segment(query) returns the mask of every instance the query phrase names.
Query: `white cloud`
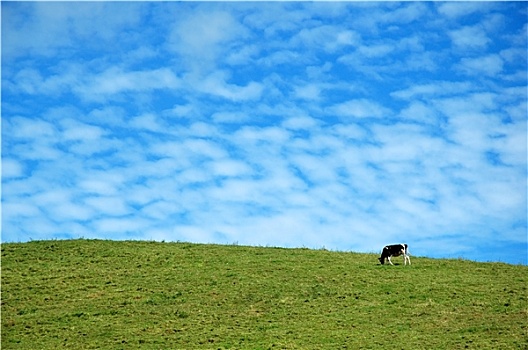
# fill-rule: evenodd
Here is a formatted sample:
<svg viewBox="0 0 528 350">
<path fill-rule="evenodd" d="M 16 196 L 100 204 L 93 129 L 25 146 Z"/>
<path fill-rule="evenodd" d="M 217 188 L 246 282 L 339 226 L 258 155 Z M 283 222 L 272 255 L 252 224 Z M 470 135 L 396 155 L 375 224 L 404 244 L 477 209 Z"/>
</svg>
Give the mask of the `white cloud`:
<svg viewBox="0 0 528 350">
<path fill-rule="evenodd" d="M 525 49 L 519 48 L 511 48 L 500 51 L 499 55 L 504 61 L 505 65 L 512 64 L 519 62 L 527 62 L 528 60 L 527 53 Z M 505 76 L 505 79 L 514 81 L 523 82 L 527 79 L 525 72 L 522 68 L 515 71 L 508 76 Z"/>
<path fill-rule="evenodd" d="M 412 3 L 407 3 L 401 6 L 396 9 L 392 9 L 388 11 L 381 17 L 381 21 L 391 23 L 402 24 L 406 24 L 427 16 L 428 11 L 428 7 L 423 4 L 425 3 L 417 2 L 410 2 Z"/>
<path fill-rule="evenodd" d="M 114 235 L 115 239 L 136 239 L 139 237 L 146 239 L 142 233 L 148 226 L 148 221 L 142 218 L 132 217 L 127 217 L 123 218 L 107 218 L 95 220 L 92 226 L 95 228 L 95 237 L 105 237 L 110 234 Z"/>
<path fill-rule="evenodd" d="M 63 54 L 63 49 L 75 46 L 79 42 L 100 47 L 112 43 L 116 38 L 116 34 L 122 29 L 137 25 L 139 20 L 143 5 L 139 4 L 131 4 L 125 7 L 110 3 L 81 3 L 74 7 L 64 3 L 46 3 L 37 2 L 28 7 L 26 4 L 14 3 L 2 7 L 2 20 L 5 31 L 10 33 L 3 41 L 3 55 L 4 59 L 10 60 L 26 54 L 40 55 L 50 57 Z"/>
<path fill-rule="evenodd" d="M 194 12 L 186 13 L 184 17 L 176 23 L 170 34 L 168 44 L 170 49 L 186 58 L 185 61 L 188 68 L 195 72 L 207 72 L 215 67 L 215 60 L 235 44 L 237 39 L 245 37 L 248 35 L 246 28 L 237 21 L 232 14 L 226 11 L 212 11 L 203 9 L 199 9 Z"/>
<path fill-rule="evenodd" d="M 206 198 L 211 198 L 220 204 L 212 211 L 229 211 L 234 210 L 234 206 L 239 206 L 242 208 L 240 214 L 247 215 L 246 210 L 250 209 L 254 202 L 263 202 L 263 192 L 265 188 L 260 187 L 258 182 L 256 181 L 244 179 L 228 179 L 230 180 L 223 181 L 221 185 L 212 187 L 208 189 Z M 229 216 L 222 220 L 236 220 L 236 218 Z"/>
<path fill-rule="evenodd" d="M 151 113 L 147 113 L 142 115 L 135 117 L 131 120 L 130 125 L 139 129 L 155 132 L 160 132 L 167 129 L 160 123 L 159 118 L 155 115 Z"/>
<path fill-rule="evenodd" d="M 4 126 L 10 131 L 10 135 L 15 138 L 22 139 L 39 139 L 39 140 L 51 138 L 57 136 L 57 131 L 54 125 L 46 121 L 40 119 L 24 117 L 15 117 L 9 119 Z"/>
<path fill-rule="evenodd" d="M 238 144 L 242 144 L 243 148 L 247 146 L 253 146 L 263 144 L 280 145 L 286 142 L 289 138 L 290 134 L 286 131 L 281 128 L 275 127 L 265 127 L 263 128 L 251 127 L 243 127 L 237 131 L 234 135 L 234 142 Z"/>
<path fill-rule="evenodd" d="M 211 117 L 214 122 L 219 123 L 242 123 L 246 122 L 250 119 L 248 115 L 248 114 L 242 112 L 234 111 L 233 112 L 229 111 L 221 111 L 223 112 L 218 112 L 214 113 Z"/>
<path fill-rule="evenodd" d="M 296 87 L 294 93 L 295 97 L 300 98 L 298 99 L 313 100 L 311 101 L 320 99 L 321 88 L 320 86 L 313 84 L 306 84 L 308 85 L 300 86 Z"/>
<path fill-rule="evenodd" d="M 363 57 L 367 58 L 371 58 L 382 57 L 388 55 L 391 51 L 395 50 L 393 46 L 389 44 L 380 44 L 378 45 L 364 46 L 358 47 L 358 51 Z"/>
<path fill-rule="evenodd" d="M 341 124 L 337 124 L 332 127 L 332 131 L 341 139 L 346 142 L 351 140 L 356 141 L 367 141 L 367 134 L 365 129 L 356 124 L 347 124 L 345 125 Z"/>
<path fill-rule="evenodd" d="M 320 124 L 319 121 L 313 118 L 304 116 L 300 116 L 296 117 L 293 117 L 289 118 L 283 122 L 283 126 L 288 129 L 297 130 L 311 130 Z"/>
<path fill-rule="evenodd" d="M 69 202 L 71 198 L 71 193 L 66 189 L 62 188 L 57 190 L 50 190 L 36 194 L 33 197 L 34 202 L 41 207 L 45 208 L 51 205 L 56 205 L 65 202 Z"/>
<path fill-rule="evenodd" d="M 450 18 L 456 18 L 469 15 L 478 12 L 484 12 L 488 11 L 493 4 L 492 3 L 466 2 L 447 2 L 443 3 L 437 3 L 437 11 L 441 14 L 446 16 Z"/>
<path fill-rule="evenodd" d="M 299 53 L 293 50 L 280 50 L 272 53 L 272 54 L 262 57 L 257 60 L 257 64 L 261 64 L 272 67 L 277 66 L 283 64 L 289 64 L 293 62 L 302 63 L 306 63 L 310 62 L 309 57 L 300 55 Z"/>
<path fill-rule="evenodd" d="M 403 99 L 409 99 L 419 97 L 428 97 L 432 96 L 436 97 L 446 95 L 450 95 L 468 92 L 474 89 L 473 84 L 469 82 L 457 82 L 437 81 L 433 84 L 423 84 L 413 85 L 407 89 L 399 90 L 391 93 L 391 96 Z"/>
<path fill-rule="evenodd" d="M 239 161 L 228 159 L 224 160 L 219 160 L 212 162 L 206 167 L 210 168 L 213 176 L 230 177 L 234 177 L 247 176 L 252 174 L 252 170 L 246 163 Z"/>
<path fill-rule="evenodd" d="M 16 218 L 20 218 L 24 219 L 28 217 L 35 217 L 40 215 L 40 211 L 38 207 L 32 204 L 25 202 L 19 201 L 21 202 L 11 201 L 8 203 L 4 203 L 2 206 L 2 211 L 7 214 L 11 216 Z M 4 229 L 3 232 L 7 232 Z"/>
<path fill-rule="evenodd" d="M 263 91 L 263 85 L 253 81 L 249 82 L 247 85 L 243 86 L 228 83 L 226 75 L 222 72 L 218 71 L 199 81 L 192 81 L 196 84 L 193 86 L 200 91 L 221 97 L 235 101 L 253 100 L 259 98 Z"/>
<path fill-rule="evenodd" d="M 90 208 L 80 204 L 64 202 L 52 207 L 48 207 L 46 211 L 48 212 L 52 219 L 59 221 L 83 221 L 93 219 L 95 212 Z"/>
<path fill-rule="evenodd" d="M 186 118 L 191 119 L 196 117 L 199 115 L 199 111 L 197 110 L 197 106 L 193 104 L 177 104 L 172 106 L 172 108 L 164 110 L 163 112 L 163 116 L 183 118 Z"/>
<path fill-rule="evenodd" d="M 328 166 L 327 162 L 319 157 L 310 155 L 294 155 L 290 157 L 290 160 L 295 167 L 301 172 L 301 177 L 306 178 L 309 183 L 313 184 L 317 184 L 328 182 L 332 182 L 336 180 L 335 170 Z"/>
<path fill-rule="evenodd" d="M 141 213 L 149 218 L 152 218 L 158 220 L 166 220 L 167 217 L 174 216 L 182 211 L 182 207 L 179 203 L 169 202 L 164 200 L 160 200 L 147 205 L 141 209 Z"/>
<path fill-rule="evenodd" d="M 182 143 L 183 148 L 187 154 L 191 153 L 196 156 L 212 159 L 224 158 L 227 154 L 223 147 L 222 147 L 215 142 L 198 139 L 191 139 Z"/>
<path fill-rule="evenodd" d="M 375 102 L 365 99 L 356 99 L 341 103 L 340 103 L 329 108 L 329 112 L 343 117 L 366 118 L 371 118 L 388 117 L 391 111 Z"/>
<path fill-rule="evenodd" d="M 45 140 L 37 140 L 37 141 L 24 144 L 25 143 L 19 143 L 12 148 L 13 152 L 18 157 L 25 160 L 37 161 L 51 161 L 61 159 L 65 159 L 65 155 L 63 151 L 57 149 L 56 145 L 50 143 L 49 140 L 43 139 Z"/>
<path fill-rule="evenodd" d="M 94 179 L 87 179 L 80 181 L 79 185 L 83 190 L 83 192 L 90 194 L 103 195 L 107 196 L 112 195 L 117 195 L 117 190 L 116 185 L 104 180 Z"/>
<path fill-rule="evenodd" d="M 436 99 L 432 99 L 432 104 L 441 112 L 448 117 L 453 117 L 462 116 L 466 114 L 484 113 L 498 109 L 497 100 L 498 94 L 490 92 L 480 93 L 479 92 Z"/>
<path fill-rule="evenodd" d="M 401 110 L 400 115 L 401 118 L 411 121 L 415 121 L 421 123 L 429 124 L 433 124 L 437 123 L 438 114 L 436 110 L 430 106 L 424 103 L 420 102 L 413 102 L 406 108 Z"/>
<path fill-rule="evenodd" d="M 375 138 L 382 146 L 377 148 L 373 148 L 366 154 L 376 162 L 380 162 L 383 164 L 389 164 L 393 162 L 420 162 L 424 156 L 427 158 L 433 158 L 441 155 L 441 151 L 445 147 L 445 143 L 443 139 L 431 137 L 426 128 L 417 125 L 409 124 L 399 124 L 390 126 L 382 125 L 373 127 L 373 131 Z M 409 164 L 412 166 L 419 166 L 419 164 Z M 410 169 L 412 173 L 415 169 Z"/>
<path fill-rule="evenodd" d="M 27 68 L 19 71 L 16 75 L 14 79 L 14 85 L 16 89 L 24 93 L 33 94 L 40 90 L 43 82 L 43 78 L 38 70 L 31 68 Z"/>
<path fill-rule="evenodd" d="M 131 210 L 123 199 L 119 197 L 101 196 L 94 197 L 89 197 L 84 200 L 85 203 L 93 208 L 99 215 L 120 216 L 130 214 Z"/>
<path fill-rule="evenodd" d="M 320 26 L 302 30 L 291 40 L 294 45 L 302 45 L 311 49 L 317 49 L 324 48 L 324 50 L 331 52 L 341 49 L 348 46 L 355 45 L 361 40 L 358 34 L 349 30 L 345 30 L 335 26 Z"/>
<path fill-rule="evenodd" d="M 226 59 L 226 63 L 230 65 L 242 65 L 249 64 L 254 61 L 257 56 L 261 53 L 261 48 L 256 45 L 246 45 L 233 51 L 228 53 Z"/>
<path fill-rule="evenodd" d="M 204 122 L 195 122 L 190 125 L 186 131 L 187 135 L 192 137 L 205 138 L 214 138 L 218 136 L 219 132 L 216 126 L 212 124 Z"/>
<path fill-rule="evenodd" d="M 80 86 L 74 87 L 74 89 L 83 99 L 99 101 L 120 93 L 130 91 L 148 91 L 158 89 L 176 89 L 180 87 L 180 80 L 169 68 L 162 68 L 151 70 L 126 72 L 117 67 L 112 67 L 98 75 L 92 77 Z"/>
<path fill-rule="evenodd" d="M 465 49 L 479 49 L 484 48 L 491 42 L 483 28 L 479 26 L 466 26 L 457 30 L 449 31 L 448 34 L 453 42 L 455 47 Z"/>
<path fill-rule="evenodd" d="M 177 183 L 193 185 L 196 184 L 205 183 L 213 180 L 212 175 L 207 172 L 203 169 L 199 168 L 193 168 L 191 169 L 186 169 L 180 172 L 176 177 Z"/>
<path fill-rule="evenodd" d="M 313 65 L 306 67 L 306 72 L 309 79 L 313 81 L 317 81 L 321 80 L 323 81 L 329 77 L 329 71 L 332 69 L 333 65 L 332 63 L 327 61 L 328 62 L 325 62 L 320 65 Z"/>
<path fill-rule="evenodd" d="M 62 139 L 69 141 L 83 141 L 98 140 L 106 133 L 105 130 L 97 126 L 90 125 L 78 122 L 72 119 L 66 119 L 61 122 L 64 129 L 62 133 Z"/>
<path fill-rule="evenodd" d="M 522 168 L 523 165 L 526 165 L 527 159 L 527 124 L 525 119 L 508 125 L 503 126 L 499 129 L 503 136 L 494 140 L 493 145 L 495 149 L 499 152 L 502 160 L 507 165 L 514 165 Z"/>
<path fill-rule="evenodd" d="M 500 56 L 496 54 L 491 54 L 486 56 L 475 58 L 462 58 L 460 62 L 457 66 L 459 70 L 469 75 L 478 75 L 495 76 L 503 71 L 504 62 Z"/>
<path fill-rule="evenodd" d="M 44 78 L 38 70 L 30 68 L 20 70 L 9 82 L 14 91 L 29 94 L 40 94 L 58 97 L 73 92 L 86 101 L 96 101 L 103 102 L 107 99 L 121 93 L 134 91 L 141 92 L 163 89 L 175 90 L 181 87 L 180 80 L 171 69 L 167 68 L 139 71 L 125 71 L 120 67 L 111 67 L 98 74 L 90 73 L 86 68 L 77 66 L 73 64 L 69 64 L 54 75 Z"/>
<path fill-rule="evenodd" d="M 1 172 L 2 178 L 15 178 L 24 176 L 25 171 L 25 167 L 24 166 L 21 162 L 16 159 L 8 158 L 3 157 L 2 160 L 1 168 Z"/>
</svg>

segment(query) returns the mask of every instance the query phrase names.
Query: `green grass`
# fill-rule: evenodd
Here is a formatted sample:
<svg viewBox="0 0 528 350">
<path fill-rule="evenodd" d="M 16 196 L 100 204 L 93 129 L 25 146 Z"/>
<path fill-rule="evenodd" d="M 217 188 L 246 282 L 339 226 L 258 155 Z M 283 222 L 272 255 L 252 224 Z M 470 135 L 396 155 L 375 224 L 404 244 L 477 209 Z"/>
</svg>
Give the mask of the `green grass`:
<svg viewBox="0 0 528 350">
<path fill-rule="evenodd" d="M 527 267 L 496 263 L 479 263 L 462 260 L 447 260 L 412 257 L 412 266 L 403 266 L 401 258 L 394 258 L 397 266 L 379 266 L 376 255 L 320 250 L 144 242 L 124 242 L 89 240 L 69 240 L 2 244 L 2 349 L 222 349 L 528 349 Z"/>
</svg>

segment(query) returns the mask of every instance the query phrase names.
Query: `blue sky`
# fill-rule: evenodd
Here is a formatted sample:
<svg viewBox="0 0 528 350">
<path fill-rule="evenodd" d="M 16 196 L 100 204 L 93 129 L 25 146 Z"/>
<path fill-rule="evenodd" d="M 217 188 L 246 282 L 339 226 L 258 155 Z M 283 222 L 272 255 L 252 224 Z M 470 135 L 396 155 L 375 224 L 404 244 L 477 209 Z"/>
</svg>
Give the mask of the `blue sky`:
<svg viewBox="0 0 528 350">
<path fill-rule="evenodd" d="M 2 2 L 2 242 L 86 238 L 180 241 L 379 252 L 384 244 L 406 242 L 414 256 L 445 257 L 527 264 L 527 4 L 522 2 L 369 2 L 274 2 L 270 3 L 208 2 L 134 2 L 128 3 Z"/>
</svg>

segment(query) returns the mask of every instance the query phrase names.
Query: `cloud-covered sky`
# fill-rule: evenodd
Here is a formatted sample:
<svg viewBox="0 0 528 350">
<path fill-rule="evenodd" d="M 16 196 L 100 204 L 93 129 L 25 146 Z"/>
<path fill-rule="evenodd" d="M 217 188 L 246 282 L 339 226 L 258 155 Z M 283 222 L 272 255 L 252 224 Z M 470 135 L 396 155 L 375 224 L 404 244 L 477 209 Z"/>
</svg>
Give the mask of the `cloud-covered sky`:
<svg viewBox="0 0 528 350">
<path fill-rule="evenodd" d="M 2 2 L 2 242 L 49 239 L 88 238 L 181 241 L 379 252 L 384 244 L 406 242 L 414 256 L 448 257 L 527 264 L 527 2 L 383 2 L 379 3 L 331 2 L 180 2 Z"/>
</svg>

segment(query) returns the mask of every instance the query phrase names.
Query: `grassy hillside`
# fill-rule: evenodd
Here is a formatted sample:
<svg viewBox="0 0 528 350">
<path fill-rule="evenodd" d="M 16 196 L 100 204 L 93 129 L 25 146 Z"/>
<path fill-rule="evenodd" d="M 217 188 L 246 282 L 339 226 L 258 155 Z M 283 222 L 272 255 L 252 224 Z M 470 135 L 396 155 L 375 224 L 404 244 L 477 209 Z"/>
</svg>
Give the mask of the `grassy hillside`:
<svg viewBox="0 0 528 350">
<path fill-rule="evenodd" d="M 168 243 L 73 240 L 69 241 L 36 241 L 25 244 L 2 244 L 2 349 L 168 349 L 514 349 L 527 349 L 528 298 L 527 293 L 528 267 L 494 263 L 481 263 L 459 260 L 440 260 L 412 257 L 412 266 L 403 266 L 401 257 L 392 259 L 398 266 L 380 266 L 375 255 L 315 250 Z"/>
</svg>

